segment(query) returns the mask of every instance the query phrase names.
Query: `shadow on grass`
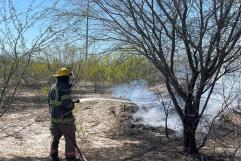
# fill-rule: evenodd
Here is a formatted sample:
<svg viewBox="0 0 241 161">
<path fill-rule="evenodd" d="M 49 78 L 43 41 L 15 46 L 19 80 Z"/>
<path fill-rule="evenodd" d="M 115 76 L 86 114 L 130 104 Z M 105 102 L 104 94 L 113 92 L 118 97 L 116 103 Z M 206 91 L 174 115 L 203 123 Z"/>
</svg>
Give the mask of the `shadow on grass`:
<svg viewBox="0 0 241 161">
<path fill-rule="evenodd" d="M 24 157 L 12 156 L 12 158 L 8 158 L 0 157 L 0 161 L 51 161 L 49 157 L 44 158 L 32 157 Z"/>
<path fill-rule="evenodd" d="M 117 147 L 113 148 L 107 148 L 89 149 L 88 151 L 84 151 L 86 157 L 88 161 L 240 161 L 241 159 L 240 157 L 235 157 L 231 159 L 230 157 L 226 156 L 217 156 L 215 157 L 204 155 L 201 157 L 186 156 L 177 151 L 173 151 L 172 149 L 165 149 L 162 147 L 152 147 L 140 149 L 138 148 L 126 148 Z M 51 161 L 51 157 L 22 157 L 14 156 L 11 158 L 0 157 L 0 161 Z M 62 157 L 61 161 L 65 161 Z"/>
<path fill-rule="evenodd" d="M 114 139 L 117 140 L 122 140 L 123 145 L 116 147 L 101 147 L 95 148 L 83 147 L 83 153 L 88 161 L 232 161 L 240 161 L 241 159 L 240 157 L 236 157 L 232 158 L 230 156 L 219 154 L 221 155 L 217 154 L 214 156 L 209 155 L 189 156 L 182 153 L 182 143 L 180 139 L 173 139 L 169 140 L 164 137 L 156 137 L 152 136 L 152 133 L 148 133 L 148 131 L 142 132 L 139 130 L 131 135 L 125 135 Z M 0 161 L 51 161 L 49 157 L 45 157 L 41 158 L 32 156 L 33 157 L 22 157 L 10 155 L 10 156 L 6 157 L 0 155 Z M 64 159 L 61 160 L 64 161 Z"/>
</svg>

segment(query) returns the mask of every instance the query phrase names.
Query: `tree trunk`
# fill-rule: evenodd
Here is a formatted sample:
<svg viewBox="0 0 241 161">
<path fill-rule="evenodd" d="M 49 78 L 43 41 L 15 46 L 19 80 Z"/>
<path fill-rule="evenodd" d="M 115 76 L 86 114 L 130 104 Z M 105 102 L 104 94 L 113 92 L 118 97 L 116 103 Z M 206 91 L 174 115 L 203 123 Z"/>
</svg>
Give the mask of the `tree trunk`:
<svg viewBox="0 0 241 161">
<path fill-rule="evenodd" d="M 184 151 L 185 153 L 193 155 L 193 154 L 197 154 L 199 153 L 197 147 L 195 134 L 196 130 L 196 128 L 192 126 L 188 125 L 190 123 L 185 123 L 187 124 L 184 124 L 183 136 L 184 146 Z"/>
<path fill-rule="evenodd" d="M 165 122 L 165 130 L 166 136 L 169 140 L 170 138 L 169 139 L 168 127 L 168 123 L 167 125 L 168 121 L 167 123 L 168 119 L 168 112 L 166 113 Z"/>
</svg>

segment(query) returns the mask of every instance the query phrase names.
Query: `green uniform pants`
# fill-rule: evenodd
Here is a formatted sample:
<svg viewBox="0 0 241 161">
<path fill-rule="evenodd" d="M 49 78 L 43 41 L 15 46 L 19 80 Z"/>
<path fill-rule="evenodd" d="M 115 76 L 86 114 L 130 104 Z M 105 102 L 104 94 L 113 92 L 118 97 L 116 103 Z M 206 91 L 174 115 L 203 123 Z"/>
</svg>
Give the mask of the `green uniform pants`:
<svg viewBox="0 0 241 161">
<path fill-rule="evenodd" d="M 59 123 L 51 123 L 50 131 L 51 131 L 52 138 L 51 145 L 50 156 L 55 157 L 59 156 L 58 155 L 58 149 L 59 141 L 62 136 L 64 136 L 65 140 L 65 157 L 68 158 L 75 158 L 75 147 L 76 143 L 75 136 L 76 126 L 73 122 L 73 124 Z"/>
</svg>

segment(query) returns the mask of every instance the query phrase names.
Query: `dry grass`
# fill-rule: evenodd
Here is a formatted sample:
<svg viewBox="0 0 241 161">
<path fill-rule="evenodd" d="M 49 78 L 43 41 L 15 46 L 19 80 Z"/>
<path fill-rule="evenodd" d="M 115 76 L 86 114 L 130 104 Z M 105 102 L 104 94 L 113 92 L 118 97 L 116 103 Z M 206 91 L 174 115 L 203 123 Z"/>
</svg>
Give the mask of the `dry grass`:
<svg viewBox="0 0 241 161">
<path fill-rule="evenodd" d="M 138 108 L 132 104 L 119 102 L 103 101 L 95 101 L 85 102 L 78 104 L 75 111 L 77 128 L 78 130 L 77 141 L 86 157 L 92 161 L 177 161 L 208 160 L 212 161 L 217 160 L 230 160 L 230 156 L 235 149 L 239 144 L 239 131 L 237 130 L 241 122 L 241 116 L 238 114 L 226 115 L 226 118 L 223 117 L 214 127 L 216 133 L 212 133 L 211 138 L 206 146 L 200 151 L 206 155 L 197 157 L 193 157 L 182 154 L 182 144 L 181 139 L 171 134 L 171 140 L 167 139 L 164 134 L 164 130 L 160 128 L 158 129 L 147 127 L 132 125 L 132 113 Z M 13 161 L 42 161 L 48 159 L 50 139 L 49 127 L 48 110 L 47 104 L 42 95 L 31 93 L 22 93 L 15 103 L 15 110 L 4 116 L 0 121 L 0 160 Z M 64 138 L 60 143 L 60 156 L 64 159 Z M 76 98 L 83 97 L 100 96 L 99 94 L 88 94 L 84 95 L 76 95 Z M 241 154 L 240 149 L 237 149 L 237 157 Z M 100 94 L 103 97 L 109 97 L 109 95 Z M 227 135 L 222 135 L 225 131 Z M 236 157 L 236 160 L 241 159 Z"/>
</svg>

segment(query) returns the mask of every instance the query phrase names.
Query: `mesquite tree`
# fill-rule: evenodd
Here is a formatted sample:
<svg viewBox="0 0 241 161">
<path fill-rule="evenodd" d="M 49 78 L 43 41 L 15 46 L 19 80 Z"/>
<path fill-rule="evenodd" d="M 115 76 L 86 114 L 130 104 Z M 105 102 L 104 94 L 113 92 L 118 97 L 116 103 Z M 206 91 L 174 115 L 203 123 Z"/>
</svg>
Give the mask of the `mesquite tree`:
<svg viewBox="0 0 241 161">
<path fill-rule="evenodd" d="M 224 75 L 239 69 L 240 54 L 241 44 L 240 38 L 241 34 L 241 0 L 114 0 L 95 0 L 97 7 L 100 11 L 96 18 L 104 24 L 104 29 L 107 29 L 105 33 L 106 38 L 116 40 L 124 47 L 132 48 L 143 55 L 153 63 L 164 76 L 166 81 L 166 85 L 174 106 L 183 124 L 183 129 L 184 151 L 190 154 L 197 154 L 199 148 L 196 142 L 196 131 L 205 110 L 213 107 L 208 107 L 208 102 L 215 86 L 216 82 Z M 205 92 L 206 98 L 202 97 Z"/>
<path fill-rule="evenodd" d="M 55 24 L 48 23 L 49 10 L 45 8 L 40 9 L 39 6 L 40 4 L 34 0 L 20 9 L 17 5 L 15 1 L 7 0 L 2 0 L 0 4 L 1 9 L 0 14 L 0 62 L 1 66 L 0 71 L 0 119 L 11 107 L 11 105 L 16 95 L 16 93 L 20 85 L 23 81 L 24 76 L 26 73 L 30 63 L 33 58 L 40 54 L 40 50 L 41 51 L 54 41 L 56 37 L 60 31 L 56 29 Z M 39 29 L 38 27 L 42 27 Z"/>
</svg>

